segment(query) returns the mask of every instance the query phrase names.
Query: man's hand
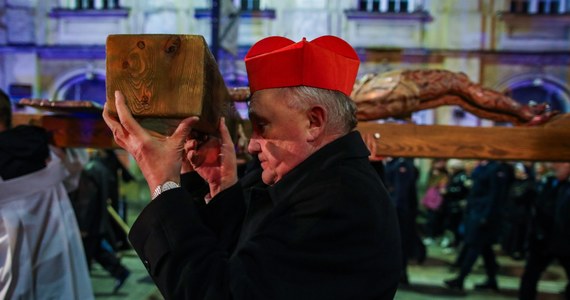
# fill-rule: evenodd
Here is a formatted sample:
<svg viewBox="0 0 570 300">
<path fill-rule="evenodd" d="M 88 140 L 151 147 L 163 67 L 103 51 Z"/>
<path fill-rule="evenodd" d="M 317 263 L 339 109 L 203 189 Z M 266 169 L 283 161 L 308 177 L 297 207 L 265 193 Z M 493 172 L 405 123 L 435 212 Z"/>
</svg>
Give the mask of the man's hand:
<svg viewBox="0 0 570 300">
<path fill-rule="evenodd" d="M 114 138 L 117 144 L 129 152 L 134 158 L 147 182 L 152 193 L 155 187 L 169 180 L 177 182 L 180 182 L 180 175 L 182 160 L 184 142 L 191 129 L 191 126 L 198 122 L 198 117 L 190 117 L 183 120 L 171 136 L 165 136 L 145 130 L 133 117 L 126 104 L 123 94 L 119 91 L 115 91 L 115 103 L 118 115 L 118 118 L 111 115 L 106 104 L 104 107 L 103 116 L 106 123 L 112 131 Z"/>
<path fill-rule="evenodd" d="M 203 179 L 208 182 L 210 189 L 210 197 L 213 197 L 220 192 L 233 185 L 237 182 L 237 166 L 235 149 L 228 130 L 225 124 L 224 118 L 221 118 L 219 125 L 220 138 L 210 137 L 207 141 L 199 143 L 196 139 L 188 139 L 184 145 L 187 160 Z"/>
</svg>

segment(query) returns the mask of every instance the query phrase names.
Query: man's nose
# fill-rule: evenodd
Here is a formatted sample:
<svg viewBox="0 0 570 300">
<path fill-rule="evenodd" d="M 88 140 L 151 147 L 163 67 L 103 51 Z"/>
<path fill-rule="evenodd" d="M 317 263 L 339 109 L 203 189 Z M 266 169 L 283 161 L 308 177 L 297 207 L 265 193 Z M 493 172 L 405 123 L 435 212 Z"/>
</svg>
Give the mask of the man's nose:
<svg viewBox="0 0 570 300">
<path fill-rule="evenodd" d="M 258 138 L 256 138 L 252 136 L 249 141 L 247 148 L 248 152 L 251 154 L 256 154 L 260 152 L 260 145 L 257 139 Z"/>
</svg>

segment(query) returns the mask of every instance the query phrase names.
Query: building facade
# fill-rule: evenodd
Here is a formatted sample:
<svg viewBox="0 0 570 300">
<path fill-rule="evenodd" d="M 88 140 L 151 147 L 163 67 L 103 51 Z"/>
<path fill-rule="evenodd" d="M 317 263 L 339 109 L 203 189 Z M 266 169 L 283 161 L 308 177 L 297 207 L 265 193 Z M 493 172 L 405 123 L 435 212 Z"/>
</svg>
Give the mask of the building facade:
<svg viewBox="0 0 570 300">
<path fill-rule="evenodd" d="M 328 34 L 340 36 L 355 47 L 362 60 L 359 75 L 399 69 L 445 69 L 467 74 L 471 80 L 489 88 L 508 93 L 520 102 L 548 102 L 553 109 L 570 112 L 569 74 L 570 56 L 570 0 L 407 0 L 219 0 L 0 0 L 0 88 L 8 92 L 15 101 L 23 97 L 43 98 L 54 100 L 73 99 L 105 102 L 105 42 L 108 34 L 139 34 L 162 33 L 203 35 L 210 45 L 216 45 L 219 66 L 228 86 L 247 86 L 247 81 L 243 57 L 251 45 L 261 38 L 271 35 L 281 35 L 297 41 L 304 37 L 309 39 Z M 468 126 L 491 125 L 490 121 L 481 120 L 455 107 L 443 107 L 436 110 L 414 114 L 417 123 L 464 125 Z M 219 20 L 219 44 L 212 40 L 212 20 Z M 220 18 L 212 9 L 215 4 L 220 5 Z"/>
</svg>

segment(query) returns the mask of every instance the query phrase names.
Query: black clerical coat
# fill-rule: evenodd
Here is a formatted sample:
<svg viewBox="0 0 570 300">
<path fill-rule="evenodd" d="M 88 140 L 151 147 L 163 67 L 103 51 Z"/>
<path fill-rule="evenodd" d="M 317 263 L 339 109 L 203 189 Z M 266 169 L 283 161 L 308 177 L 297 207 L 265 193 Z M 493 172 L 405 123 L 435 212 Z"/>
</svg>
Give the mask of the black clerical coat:
<svg viewBox="0 0 570 300">
<path fill-rule="evenodd" d="M 26 175 L 45 168 L 47 163 L 46 161 L 49 157 L 49 135 L 43 128 L 34 126 L 25 125 L 22 125 L 0 132 L 0 178 L 7 180 Z"/>
<path fill-rule="evenodd" d="M 135 249 L 155 282 L 166 299 L 392 299 L 396 290 L 401 269 L 401 253 L 396 213 L 377 174 L 368 161 L 369 153 L 358 132 L 353 132 L 325 146 L 288 173 L 277 183 L 268 187 L 260 183 L 259 170 L 251 173 L 235 185 L 219 194 L 207 205 L 200 201 L 193 201 L 190 193 L 183 189 L 175 189 L 164 192 L 145 208 L 132 228 L 129 237 Z"/>
<path fill-rule="evenodd" d="M 465 242 L 469 244 L 478 245 L 494 244 L 498 239 L 504 217 L 504 207 L 508 197 L 508 193 L 513 180 L 513 172 L 512 167 L 505 163 L 496 161 L 490 161 L 486 164 L 481 164 L 475 169 L 471 175 L 473 185 L 467 198 L 467 209 L 465 219 L 466 234 L 465 235 Z"/>
</svg>

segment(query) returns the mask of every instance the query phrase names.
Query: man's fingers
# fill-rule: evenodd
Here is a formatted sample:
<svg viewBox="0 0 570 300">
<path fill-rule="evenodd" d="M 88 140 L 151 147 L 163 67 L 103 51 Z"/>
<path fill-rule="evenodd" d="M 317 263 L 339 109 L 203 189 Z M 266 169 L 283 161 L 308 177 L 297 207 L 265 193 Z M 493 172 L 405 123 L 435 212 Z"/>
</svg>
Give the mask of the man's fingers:
<svg viewBox="0 0 570 300">
<path fill-rule="evenodd" d="M 198 142 L 196 140 L 190 139 L 192 140 L 187 140 L 184 144 L 184 150 L 188 153 L 189 151 L 196 150 L 198 146 Z"/>
<path fill-rule="evenodd" d="M 221 137 L 222 143 L 222 145 L 232 145 L 233 143 L 228 129 L 226 125 L 225 124 L 225 119 L 223 116 L 220 120 L 219 129 Z"/>
<path fill-rule="evenodd" d="M 123 95 L 120 91 L 115 91 L 115 104 L 119 119 L 119 120 L 122 125 L 128 132 L 138 136 L 141 136 L 147 133 L 134 118 L 126 104 L 125 99 Z"/>
<path fill-rule="evenodd" d="M 102 116 L 105 122 L 110 129 L 113 135 L 115 140 L 119 146 L 120 146 L 124 148 L 123 142 L 124 136 L 123 128 L 121 124 L 115 117 L 110 114 L 107 103 L 106 105 L 105 103 L 103 110 L 103 112 Z"/>
<path fill-rule="evenodd" d="M 105 122 L 110 129 L 113 130 L 114 127 L 119 126 L 120 126 L 120 124 L 109 112 L 107 103 L 105 103 L 103 109 L 103 111 L 102 116 Z"/>
<path fill-rule="evenodd" d="M 199 120 L 199 118 L 195 116 L 191 117 L 189 117 L 185 119 L 180 123 L 171 137 L 174 138 L 179 138 L 183 140 L 189 135 L 193 125 L 195 125 Z"/>
<path fill-rule="evenodd" d="M 202 165 L 204 161 L 204 157 L 203 156 L 198 154 L 197 151 L 193 150 L 190 150 L 187 154 L 187 158 L 188 160 L 191 164 L 194 169 L 198 168 Z"/>
</svg>

